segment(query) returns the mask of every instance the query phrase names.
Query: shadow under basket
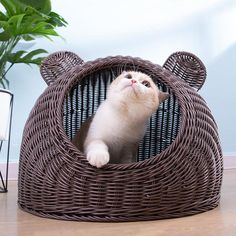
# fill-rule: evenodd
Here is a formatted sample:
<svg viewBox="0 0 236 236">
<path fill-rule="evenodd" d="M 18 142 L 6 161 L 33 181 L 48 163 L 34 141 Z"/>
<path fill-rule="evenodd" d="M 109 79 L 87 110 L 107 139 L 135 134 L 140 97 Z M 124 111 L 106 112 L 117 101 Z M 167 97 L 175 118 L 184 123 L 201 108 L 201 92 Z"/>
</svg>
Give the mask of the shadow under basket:
<svg viewBox="0 0 236 236">
<path fill-rule="evenodd" d="M 171 55 L 162 67 L 139 58 L 117 56 L 104 58 L 85 63 L 76 54 L 69 52 L 57 52 L 45 59 L 41 67 L 41 74 L 49 86 L 38 99 L 26 123 L 23 135 L 20 155 L 18 203 L 22 209 L 36 215 L 56 219 L 90 221 L 113 222 L 164 219 L 191 215 L 215 208 L 219 203 L 223 169 L 221 149 L 216 124 L 208 107 L 197 91 L 204 83 L 206 75 L 206 70 L 200 59 L 191 53 L 183 52 L 178 52 Z M 124 70 L 134 70 L 149 74 L 161 91 L 168 91 L 170 95 L 169 99 L 162 103 L 156 113 L 151 117 L 146 134 L 139 146 L 137 162 L 126 164 L 109 164 L 100 169 L 91 166 L 87 161 L 83 153 L 78 150 L 71 142 L 76 132 L 84 121 L 97 111 L 99 104 L 106 98 L 107 86 Z"/>
</svg>

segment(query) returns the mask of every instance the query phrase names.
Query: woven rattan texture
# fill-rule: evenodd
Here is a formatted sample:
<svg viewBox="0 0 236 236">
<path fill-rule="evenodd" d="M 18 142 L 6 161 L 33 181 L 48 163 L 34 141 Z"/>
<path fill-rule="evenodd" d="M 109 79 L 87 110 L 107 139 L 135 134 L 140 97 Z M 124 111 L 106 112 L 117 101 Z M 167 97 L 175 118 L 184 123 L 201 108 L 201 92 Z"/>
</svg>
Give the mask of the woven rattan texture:
<svg viewBox="0 0 236 236">
<path fill-rule="evenodd" d="M 204 65 L 199 58 L 192 54 L 193 53 L 185 52 L 176 52 L 171 55 L 166 61 L 163 66 L 165 68 L 169 70 L 174 74 L 186 81 L 190 86 L 198 90 L 202 87 L 205 81 L 206 77 L 206 69 Z"/>
<path fill-rule="evenodd" d="M 40 70 L 42 77 L 48 85 L 49 85 L 55 81 L 60 75 L 68 71 L 77 65 L 81 64 L 84 62 L 83 61 L 80 57 L 75 54 L 71 52 L 57 52 L 52 54 L 44 60 L 43 64 L 41 65 Z"/>
<path fill-rule="evenodd" d="M 215 208 L 219 203 L 222 178 L 222 156 L 216 124 L 212 115 L 205 102 L 192 87 L 166 69 L 150 62 L 137 58 L 116 56 L 100 59 L 77 66 L 57 77 L 38 99 L 26 123 L 23 135 L 20 157 L 19 178 L 19 193 L 18 198 L 19 206 L 26 211 L 45 217 L 58 219 L 96 221 L 128 221 L 160 219 L 178 217 L 199 213 Z M 165 85 L 177 100 L 181 116 L 178 132 L 172 143 L 157 155 L 144 161 L 128 164 L 108 165 L 101 169 L 96 169 L 88 164 L 83 154 L 74 147 L 65 131 L 63 119 L 65 101 L 69 93 L 80 83 L 91 75 L 120 65 L 133 66 L 155 78 L 161 83 Z"/>
</svg>

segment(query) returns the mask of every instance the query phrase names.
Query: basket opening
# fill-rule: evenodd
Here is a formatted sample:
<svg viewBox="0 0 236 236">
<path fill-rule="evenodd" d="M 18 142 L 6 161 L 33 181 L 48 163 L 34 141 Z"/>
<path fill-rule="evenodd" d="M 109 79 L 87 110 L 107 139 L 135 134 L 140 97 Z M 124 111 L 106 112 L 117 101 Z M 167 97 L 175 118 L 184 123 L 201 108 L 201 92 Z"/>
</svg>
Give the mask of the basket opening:
<svg viewBox="0 0 236 236">
<path fill-rule="evenodd" d="M 127 65 L 123 66 L 115 66 L 90 73 L 82 78 L 78 78 L 77 82 L 66 96 L 64 102 L 63 123 L 66 134 L 72 140 L 75 134 L 80 127 L 82 123 L 95 113 L 100 103 L 106 99 L 106 93 L 109 85 L 123 70 L 136 70 L 150 75 L 161 91 L 166 91 L 170 93 L 169 99 L 160 104 L 159 108 L 156 113 L 153 114 L 151 118 L 144 138 L 140 143 L 137 156 L 137 161 L 141 161 L 157 155 L 167 148 L 175 139 L 178 133 L 181 120 L 180 110 L 177 99 L 170 89 L 163 83 L 162 83 L 160 78 L 148 71 L 143 70 L 139 68 L 134 68 L 134 65 Z"/>
</svg>

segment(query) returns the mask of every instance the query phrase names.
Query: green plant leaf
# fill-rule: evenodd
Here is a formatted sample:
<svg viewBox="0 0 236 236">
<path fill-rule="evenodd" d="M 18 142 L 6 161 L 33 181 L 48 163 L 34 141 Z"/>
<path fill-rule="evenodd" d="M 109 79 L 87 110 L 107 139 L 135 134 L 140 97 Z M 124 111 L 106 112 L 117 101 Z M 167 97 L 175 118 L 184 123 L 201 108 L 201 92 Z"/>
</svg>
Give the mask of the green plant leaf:
<svg viewBox="0 0 236 236">
<path fill-rule="evenodd" d="M 26 41 L 31 41 L 36 39 L 30 35 L 26 34 L 27 35 L 22 35 L 22 38 Z"/>
<path fill-rule="evenodd" d="M 66 20 L 58 14 L 54 12 L 50 12 L 49 17 L 50 15 L 50 18 L 47 22 L 51 24 L 56 27 L 60 27 L 65 26 L 68 24 Z"/>
<path fill-rule="evenodd" d="M 14 2 L 9 0 L 1 0 L 1 2 L 0 2 L 6 10 L 7 11 L 7 15 L 9 16 L 13 16 L 15 13 L 15 9 L 16 11 L 15 7 Z"/>
<path fill-rule="evenodd" d="M 8 41 L 12 36 L 12 34 L 11 33 L 7 31 L 4 31 L 0 33 L 0 41 Z"/>
<path fill-rule="evenodd" d="M 10 27 L 9 23 L 5 21 L 0 21 L 0 27 L 7 31 L 9 31 Z"/>
<path fill-rule="evenodd" d="M 9 33 L 10 33 L 15 36 L 19 35 L 21 31 L 22 23 L 23 17 L 24 19 L 25 14 L 19 14 L 21 15 L 17 15 L 10 17 L 11 18 L 7 21 L 0 21 L 0 25 L 1 25 L 3 29 Z"/>
<path fill-rule="evenodd" d="M 23 50 L 19 50 L 21 51 L 17 51 L 16 53 L 10 53 L 8 56 L 7 60 L 12 63 L 16 63 L 16 61 L 20 59 L 26 52 L 27 54 L 27 52 Z"/>
<path fill-rule="evenodd" d="M 51 11 L 51 1 L 49 0 L 17 0 L 20 2 L 24 4 L 32 7 L 45 14 L 49 14 Z"/>
<path fill-rule="evenodd" d="M 56 32 L 56 27 L 66 26 L 67 22 L 60 15 L 56 13 L 51 11 L 51 4 L 50 0 L 0 0 L 0 8 L 3 9 L 0 13 L 0 73 L 2 74 L 0 78 L 0 85 L 4 86 L 8 86 L 8 82 L 9 81 L 5 80 L 5 76 L 15 63 L 35 64 L 39 65 L 45 57 L 44 57 L 43 53 L 47 53 L 46 50 L 40 49 L 35 50 L 31 51 L 24 51 L 22 50 L 14 52 L 15 47 L 20 40 L 30 41 L 35 40 L 39 37 L 45 37 L 52 41 L 51 36 L 61 36 Z M 8 63 L 11 63 L 7 70 L 4 69 Z"/>
<path fill-rule="evenodd" d="M 31 29 L 31 34 L 34 35 L 34 34 L 44 36 L 46 37 L 51 36 L 59 36 L 57 32 L 55 31 L 53 26 L 50 24 L 45 22 L 41 22 L 39 23 L 32 28 L 34 29 Z"/>
<path fill-rule="evenodd" d="M 6 16 L 10 18 L 11 17 L 15 15 L 21 14 L 26 12 L 25 11 L 26 5 L 21 3 L 17 0 L 1 0 L 0 2 L 6 10 Z"/>
<path fill-rule="evenodd" d="M 8 21 L 8 17 L 3 13 L 0 11 L 0 21 Z"/>
<path fill-rule="evenodd" d="M 11 17 L 8 21 L 8 23 L 10 27 L 11 32 L 15 35 L 15 36 L 20 34 L 21 30 L 22 24 L 21 24 L 23 19 L 25 15 L 26 14 L 19 14 L 21 15 L 16 15 Z"/>
<path fill-rule="evenodd" d="M 34 50 L 30 52 L 25 56 L 24 55 L 24 60 L 30 60 L 34 57 L 39 54 L 46 53 L 47 53 L 47 51 L 43 49 L 37 49 L 35 50 Z"/>
<path fill-rule="evenodd" d="M 45 57 L 39 57 L 38 55 L 40 54 L 47 53 L 47 51 L 43 49 L 37 49 L 28 53 L 25 51 L 19 51 L 15 53 L 11 53 L 8 57 L 8 62 L 15 64 L 16 63 L 34 64 L 40 65 L 42 61 Z"/>
<path fill-rule="evenodd" d="M 50 36 L 59 36 L 57 32 L 54 30 L 54 26 L 45 21 L 39 16 L 33 17 L 29 17 L 24 14 L 20 14 L 12 17 L 6 22 L 4 21 L 0 21 L 0 25 L 4 30 L 12 35 L 16 36 L 20 36 L 24 39 L 30 40 L 34 40 L 33 35 L 38 36 L 42 36 L 46 37 L 50 39 L 49 35 Z"/>
</svg>

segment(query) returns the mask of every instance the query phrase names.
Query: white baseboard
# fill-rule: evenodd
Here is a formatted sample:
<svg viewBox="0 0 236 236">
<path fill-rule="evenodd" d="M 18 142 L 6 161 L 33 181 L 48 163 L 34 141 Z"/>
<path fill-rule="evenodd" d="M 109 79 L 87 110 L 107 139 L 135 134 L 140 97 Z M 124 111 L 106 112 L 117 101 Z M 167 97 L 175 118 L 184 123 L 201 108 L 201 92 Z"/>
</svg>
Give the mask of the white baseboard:
<svg viewBox="0 0 236 236">
<path fill-rule="evenodd" d="M 223 159 L 224 161 L 224 169 L 236 169 L 236 154 L 231 154 L 233 155 L 224 155 Z"/>
<path fill-rule="evenodd" d="M 223 159 L 224 159 L 224 169 L 236 169 L 236 154 L 232 154 L 234 155 L 225 155 Z M 9 164 L 9 180 L 17 180 L 18 176 L 18 162 L 10 163 Z M 0 169 L 3 176 L 5 179 L 5 175 L 6 165 L 4 163 L 0 163 Z"/>
</svg>

